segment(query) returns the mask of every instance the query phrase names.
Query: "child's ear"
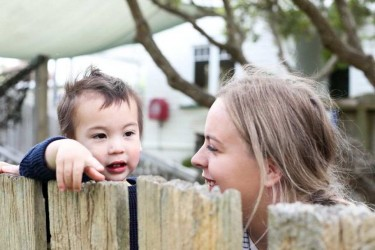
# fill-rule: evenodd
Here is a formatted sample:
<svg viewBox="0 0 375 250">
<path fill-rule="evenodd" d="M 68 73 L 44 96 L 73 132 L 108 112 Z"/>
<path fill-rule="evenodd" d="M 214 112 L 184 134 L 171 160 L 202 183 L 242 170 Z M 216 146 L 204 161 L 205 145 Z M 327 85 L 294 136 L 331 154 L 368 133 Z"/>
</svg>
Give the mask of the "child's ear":
<svg viewBox="0 0 375 250">
<path fill-rule="evenodd" d="M 279 168 L 272 160 L 268 159 L 267 162 L 267 168 L 265 186 L 267 187 L 271 187 L 275 185 L 275 184 L 279 182 L 282 176 L 282 173 Z"/>
</svg>

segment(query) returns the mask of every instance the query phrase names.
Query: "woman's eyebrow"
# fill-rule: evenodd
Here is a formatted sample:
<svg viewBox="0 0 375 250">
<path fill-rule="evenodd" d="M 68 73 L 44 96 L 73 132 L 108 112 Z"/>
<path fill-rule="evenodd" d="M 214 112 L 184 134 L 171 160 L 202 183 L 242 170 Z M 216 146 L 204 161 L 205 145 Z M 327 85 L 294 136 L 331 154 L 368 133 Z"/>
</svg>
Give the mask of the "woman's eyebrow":
<svg viewBox="0 0 375 250">
<path fill-rule="evenodd" d="M 216 137 L 211 135 L 206 135 L 205 137 L 207 141 L 211 141 L 211 140 L 216 142 L 220 144 L 222 144 L 220 140 Z"/>
</svg>

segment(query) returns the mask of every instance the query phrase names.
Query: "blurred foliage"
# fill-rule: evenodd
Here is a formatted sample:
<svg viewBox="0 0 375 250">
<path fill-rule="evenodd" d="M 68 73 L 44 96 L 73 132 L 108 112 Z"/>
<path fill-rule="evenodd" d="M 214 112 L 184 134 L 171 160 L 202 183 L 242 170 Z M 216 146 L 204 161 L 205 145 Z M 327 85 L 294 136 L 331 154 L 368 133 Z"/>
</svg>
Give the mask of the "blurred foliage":
<svg viewBox="0 0 375 250">
<path fill-rule="evenodd" d="M 183 166 L 188 167 L 193 167 L 192 163 L 191 162 L 192 156 L 187 156 L 189 157 L 184 158 L 181 163 Z"/>
<path fill-rule="evenodd" d="M 241 29 L 246 38 L 255 41 L 260 37 L 262 31 L 254 29 L 256 23 L 260 20 L 273 23 L 278 34 L 286 39 L 292 37 L 297 38 L 300 36 L 314 36 L 316 33 L 315 27 L 311 22 L 306 14 L 300 10 L 289 0 L 232 0 L 230 2 L 237 26 Z M 375 0 L 349 0 L 348 5 L 358 28 L 364 27 L 367 24 L 375 24 Z M 216 13 L 217 16 L 222 16 L 226 13 L 221 1 L 213 1 L 176 0 L 158 0 L 161 2 L 169 5 L 174 8 L 178 8 L 182 3 L 194 5 L 203 13 Z M 339 34 L 343 34 L 343 29 L 340 16 L 335 1 L 316 0 L 312 1 L 329 21 L 334 30 Z M 367 32 L 361 35 L 368 39 L 375 39 L 375 33 L 370 34 Z"/>
<path fill-rule="evenodd" d="M 270 9 L 265 9 L 265 11 L 271 12 L 277 22 L 278 30 L 284 37 L 306 35 L 315 33 L 315 29 L 308 17 L 291 3 L 286 3 L 283 0 L 280 4 L 271 6 Z M 367 1 L 363 0 L 350 0 L 348 4 L 358 28 L 362 27 L 366 24 L 375 24 L 375 6 L 373 6 L 374 0 Z M 343 29 L 340 15 L 334 2 L 322 1 L 314 1 L 324 16 L 328 17 L 330 23 L 336 32 L 341 33 Z M 263 2 L 270 2 L 266 0 Z"/>
</svg>

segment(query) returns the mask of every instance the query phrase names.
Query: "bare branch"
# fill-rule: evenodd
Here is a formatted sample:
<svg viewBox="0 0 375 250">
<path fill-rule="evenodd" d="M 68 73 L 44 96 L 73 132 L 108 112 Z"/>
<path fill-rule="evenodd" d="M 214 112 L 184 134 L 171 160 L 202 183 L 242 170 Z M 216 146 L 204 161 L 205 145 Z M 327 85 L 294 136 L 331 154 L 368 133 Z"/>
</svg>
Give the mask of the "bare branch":
<svg viewBox="0 0 375 250">
<path fill-rule="evenodd" d="M 202 35 L 212 44 L 218 47 L 223 50 L 225 50 L 225 44 L 221 43 L 217 41 L 212 37 L 196 23 L 196 18 L 185 13 L 175 8 L 170 7 L 169 5 L 160 3 L 160 1 L 156 0 L 152 0 L 152 2 L 160 8 L 179 17 L 188 22 Z"/>
<path fill-rule="evenodd" d="M 242 50 L 242 45 L 244 41 L 246 36 L 243 34 L 242 30 L 236 23 L 234 16 L 233 9 L 230 4 L 230 0 L 223 0 L 224 7 L 226 14 L 226 19 L 225 17 L 228 37 L 226 45 L 226 51 L 231 55 L 233 59 L 237 60 L 240 64 L 245 65 L 243 64 L 248 64 L 248 62 L 245 57 Z"/>
<path fill-rule="evenodd" d="M 144 47 L 148 52 L 154 61 L 157 66 L 162 70 L 167 78 L 169 85 L 173 88 L 181 91 L 201 105 L 208 107 L 211 106 L 215 99 L 214 97 L 206 93 L 195 85 L 183 79 L 178 73 L 171 65 L 162 53 L 156 44 L 152 37 L 152 34 L 149 26 L 142 13 L 136 0 L 126 0 L 133 17 L 136 27 L 136 38 Z"/>
<path fill-rule="evenodd" d="M 193 0 L 190 0 L 190 4 L 192 5 L 197 9 L 204 15 L 202 16 L 218 16 L 222 17 L 224 16 L 216 12 L 211 8 L 203 7 L 201 5 L 197 5 Z"/>
<path fill-rule="evenodd" d="M 278 56 L 279 60 L 289 72 L 291 72 L 293 71 L 293 67 L 287 62 L 284 53 L 284 51 L 280 37 L 278 32 L 277 32 L 273 22 L 270 19 L 269 25 L 273 35 L 275 43 L 278 49 Z"/>
<path fill-rule="evenodd" d="M 300 8 L 310 19 L 316 28 L 325 47 L 333 53 L 337 55 L 342 61 L 350 64 L 363 71 L 366 76 L 373 86 L 375 86 L 375 63 L 374 59 L 371 55 L 367 55 L 353 47 L 343 42 L 335 33 L 333 29 L 328 22 L 314 4 L 307 0 L 292 0 L 298 8 Z"/>
<path fill-rule="evenodd" d="M 272 11 L 274 6 L 279 10 L 278 6 L 276 1 L 266 1 L 269 6 L 269 12 L 270 12 L 267 17 L 268 23 L 269 26 L 273 35 L 275 43 L 278 49 L 278 56 L 279 60 L 289 72 L 293 72 L 293 67 L 287 62 L 285 57 L 280 35 L 276 27 L 277 21 L 275 20 L 275 16 L 273 11 Z"/>
<path fill-rule="evenodd" d="M 233 11 L 228 0 L 223 0 L 223 2 L 226 14 L 226 26 L 228 33 L 228 43 L 231 44 L 236 44 L 238 47 L 238 43 L 241 46 L 243 42 L 243 40 L 239 40 L 236 34 L 238 31 L 238 29 L 234 19 Z"/>
<path fill-rule="evenodd" d="M 3 82 L 0 86 L 0 96 L 3 96 L 7 90 L 23 79 L 40 65 L 49 59 L 48 58 L 48 57 L 42 55 L 38 55 L 38 56 L 31 60 L 31 61 L 26 67 L 19 71 L 13 76 Z"/>
<path fill-rule="evenodd" d="M 347 39 L 349 44 L 355 48 L 363 53 L 363 50 L 359 39 L 356 30 L 356 24 L 353 16 L 351 11 L 350 11 L 346 1 L 342 0 L 335 0 L 336 6 L 338 11 L 340 15 L 339 16 L 347 35 Z"/>
<path fill-rule="evenodd" d="M 220 49 L 226 51 L 231 55 L 232 59 L 242 64 L 249 64 L 245 57 L 242 51 L 243 36 L 240 34 L 238 39 L 236 35 L 233 35 L 233 31 L 235 34 L 239 29 L 235 26 L 234 30 L 228 30 L 228 38 L 234 36 L 234 41 L 230 42 L 229 39 L 225 44 L 219 42 L 212 37 L 207 32 L 197 25 L 195 18 L 182 11 L 172 7 L 167 4 L 163 4 L 158 0 L 152 0 L 152 2 L 161 8 L 168 12 L 176 15 L 180 17 L 191 24 L 194 28 L 212 44 L 216 46 Z M 227 7 L 230 8 L 229 4 Z"/>
<path fill-rule="evenodd" d="M 326 63 L 319 71 L 320 72 L 315 73 L 312 77 L 314 79 L 318 81 L 319 81 L 326 77 L 331 73 L 332 73 L 335 68 L 336 65 L 338 61 L 338 57 L 336 55 L 332 55 Z"/>
</svg>

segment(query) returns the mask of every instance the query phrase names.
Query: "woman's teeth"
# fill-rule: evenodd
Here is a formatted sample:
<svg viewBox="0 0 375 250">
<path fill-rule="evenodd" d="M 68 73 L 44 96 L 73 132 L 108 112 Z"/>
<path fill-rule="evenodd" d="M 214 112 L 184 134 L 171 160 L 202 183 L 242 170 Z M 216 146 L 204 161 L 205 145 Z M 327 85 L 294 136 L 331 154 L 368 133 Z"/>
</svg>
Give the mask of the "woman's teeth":
<svg viewBox="0 0 375 250">
<path fill-rule="evenodd" d="M 205 181 L 207 185 L 209 185 L 211 187 L 215 186 L 216 182 L 213 180 L 208 180 L 206 179 Z"/>
</svg>

